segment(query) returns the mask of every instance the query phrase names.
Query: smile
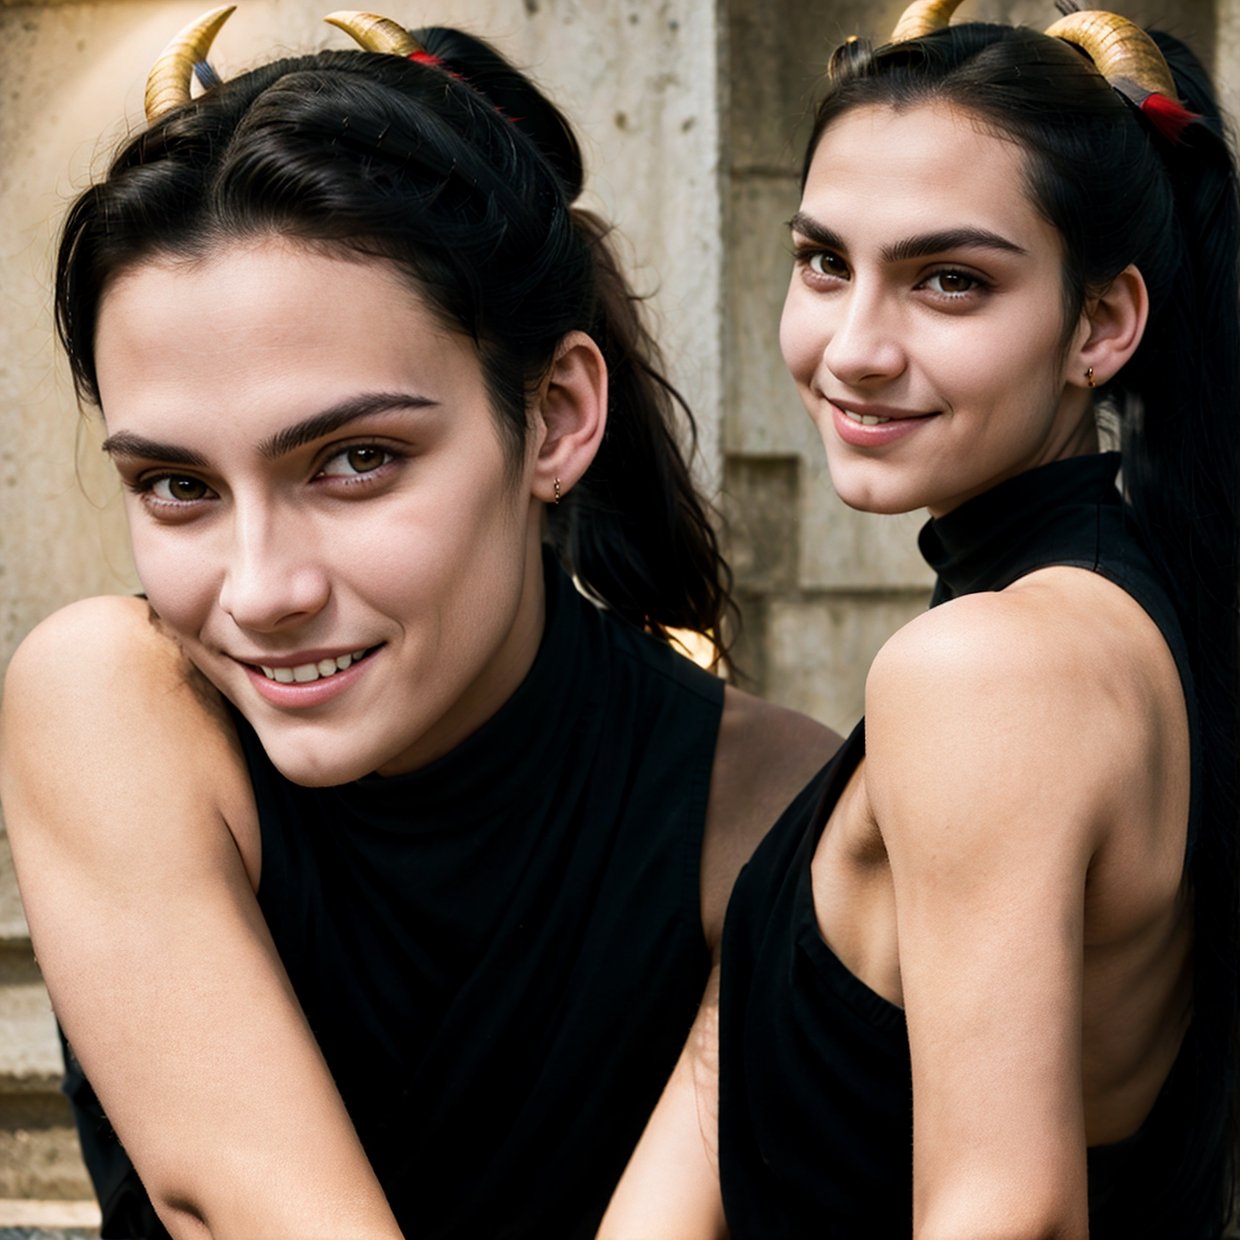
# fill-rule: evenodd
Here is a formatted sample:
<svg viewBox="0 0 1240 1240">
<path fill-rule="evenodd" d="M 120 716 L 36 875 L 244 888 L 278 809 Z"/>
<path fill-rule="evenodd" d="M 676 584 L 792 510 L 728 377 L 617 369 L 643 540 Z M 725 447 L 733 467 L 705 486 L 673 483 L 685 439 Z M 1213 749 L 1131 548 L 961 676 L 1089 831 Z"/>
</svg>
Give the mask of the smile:
<svg viewBox="0 0 1240 1240">
<path fill-rule="evenodd" d="M 370 652 L 366 647 L 356 652 L 300 665 L 275 667 L 258 664 L 266 678 L 283 684 L 296 683 L 302 684 L 309 683 L 332 676 L 364 658 Z"/>
<path fill-rule="evenodd" d="M 842 443 L 865 451 L 880 450 L 919 433 L 921 429 L 935 421 L 937 413 L 924 413 L 881 405 L 850 405 L 828 400 L 831 409 L 835 434 Z"/>
</svg>

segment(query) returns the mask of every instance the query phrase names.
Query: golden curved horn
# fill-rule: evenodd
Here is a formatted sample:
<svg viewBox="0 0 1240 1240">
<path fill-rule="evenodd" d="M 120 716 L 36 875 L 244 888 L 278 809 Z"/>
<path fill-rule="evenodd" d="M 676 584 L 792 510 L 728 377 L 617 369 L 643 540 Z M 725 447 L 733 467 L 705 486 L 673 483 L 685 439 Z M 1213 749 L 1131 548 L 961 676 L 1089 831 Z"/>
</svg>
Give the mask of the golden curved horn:
<svg viewBox="0 0 1240 1240">
<path fill-rule="evenodd" d="M 963 0 L 914 0 L 902 14 L 889 39 L 890 44 L 921 37 L 933 31 L 948 26 L 955 11 Z"/>
<path fill-rule="evenodd" d="M 373 13 L 357 11 L 338 11 L 327 16 L 324 20 L 349 34 L 365 50 L 408 57 L 426 49 L 404 28 L 391 19 Z"/>
<path fill-rule="evenodd" d="M 1044 33 L 1076 46 L 1088 55 L 1096 67 L 1112 85 L 1123 79 L 1133 82 L 1146 93 L 1158 93 L 1173 101 L 1178 98 L 1173 77 L 1158 46 L 1146 32 L 1124 17 L 1106 11 L 1087 10 L 1071 13 L 1052 24 Z"/>
<path fill-rule="evenodd" d="M 145 111 L 149 121 L 154 121 L 162 114 L 191 101 L 190 81 L 195 65 L 205 60 L 212 44 L 222 25 L 235 10 L 235 5 L 227 5 L 212 10 L 191 22 L 170 41 L 155 62 L 148 76 L 144 99 Z"/>
</svg>

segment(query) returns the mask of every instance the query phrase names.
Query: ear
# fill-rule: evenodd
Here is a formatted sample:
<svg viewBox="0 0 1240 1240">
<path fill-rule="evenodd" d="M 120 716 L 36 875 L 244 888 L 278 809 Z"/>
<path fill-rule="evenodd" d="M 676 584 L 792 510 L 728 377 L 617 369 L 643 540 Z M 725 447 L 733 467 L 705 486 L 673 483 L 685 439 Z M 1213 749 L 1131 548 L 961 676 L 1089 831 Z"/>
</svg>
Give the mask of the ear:
<svg viewBox="0 0 1240 1240">
<path fill-rule="evenodd" d="M 606 428 L 608 392 L 607 366 L 596 342 L 584 332 L 572 331 L 559 342 L 549 372 L 539 390 L 534 412 L 537 449 L 530 486 L 535 497 L 549 504 L 567 493 L 593 462 Z"/>
<path fill-rule="evenodd" d="M 1087 301 L 1078 329 L 1076 342 L 1070 353 L 1067 382 L 1078 387 L 1100 386 L 1114 376 L 1132 356 L 1141 342 L 1148 317 L 1149 299 L 1144 279 L 1136 266 L 1130 265 L 1118 274 L 1102 294 Z"/>
</svg>

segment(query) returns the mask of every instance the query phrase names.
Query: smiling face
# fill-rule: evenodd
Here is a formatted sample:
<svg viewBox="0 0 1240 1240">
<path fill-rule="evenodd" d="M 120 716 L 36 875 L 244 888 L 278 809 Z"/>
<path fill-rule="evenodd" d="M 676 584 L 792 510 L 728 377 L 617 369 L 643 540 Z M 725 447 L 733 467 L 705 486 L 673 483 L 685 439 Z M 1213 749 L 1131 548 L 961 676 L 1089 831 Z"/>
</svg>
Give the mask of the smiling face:
<svg viewBox="0 0 1240 1240">
<path fill-rule="evenodd" d="M 332 257 L 273 240 L 219 248 L 200 262 L 151 261 L 120 277 L 103 298 L 97 336 L 97 366 L 110 452 L 124 480 L 136 567 L 152 605 L 198 667 L 247 716 L 276 766 L 296 782 L 319 785 L 412 769 L 446 752 L 494 713 L 521 681 L 536 652 L 544 620 L 538 504 L 531 501 L 530 452 L 513 479 L 472 342 L 443 328 L 386 262 Z"/>
<path fill-rule="evenodd" d="M 827 128 L 815 152 L 792 233 L 797 257 L 781 325 L 781 348 L 806 406 L 823 437 L 834 487 L 848 505 L 873 512 L 899 512 L 927 506 L 937 516 L 1024 469 L 1097 448 L 1089 395 L 1064 346 L 1062 251 L 1058 234 L 1029 200 L 1021 151 L 960 110 L 941 104 L 903 110 L 866 106 L 846 113 Z M 1088 323 L 1074 325 L 1070 345 L 1086 338 Z"/>
</svg>

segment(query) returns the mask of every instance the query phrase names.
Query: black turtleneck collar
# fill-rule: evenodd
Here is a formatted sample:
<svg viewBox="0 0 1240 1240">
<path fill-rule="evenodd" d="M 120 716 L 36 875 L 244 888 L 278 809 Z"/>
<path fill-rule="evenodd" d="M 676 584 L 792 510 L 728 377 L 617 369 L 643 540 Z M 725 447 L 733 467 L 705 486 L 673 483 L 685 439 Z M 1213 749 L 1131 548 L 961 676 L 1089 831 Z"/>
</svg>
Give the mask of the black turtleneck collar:
<svg viewBox="0 0 1240 1240">
<path fill-rule="evenodd" d="M 919 533 L 920 553 L 938 576 L 932 606 L 967 593 L 1001 589 L 1026 573 L 1050 563 L 1096 568 L 1097 531 L 1102 508 L 1119 508 L 1123 501 L 1115 483 L 1121 461 L 1118 453 L 1108 452 L 1067 458 L 1015 475 L 939 518 L 930 520 Z"/>
</svg>

